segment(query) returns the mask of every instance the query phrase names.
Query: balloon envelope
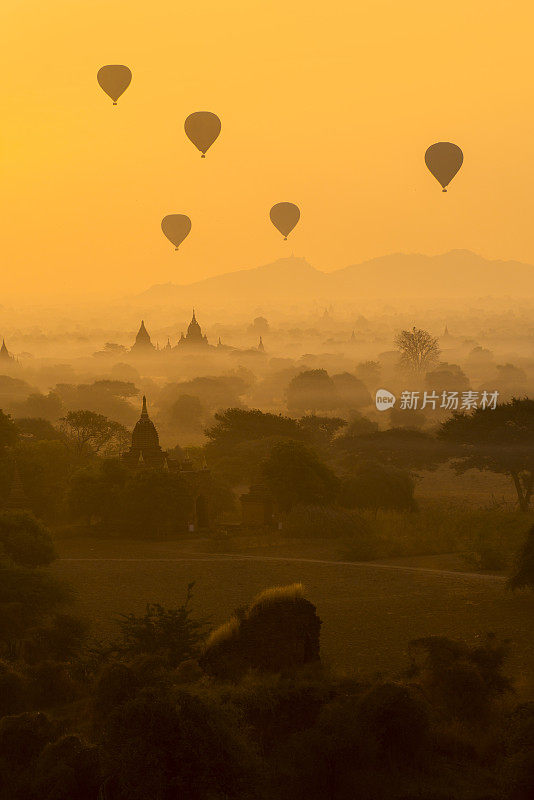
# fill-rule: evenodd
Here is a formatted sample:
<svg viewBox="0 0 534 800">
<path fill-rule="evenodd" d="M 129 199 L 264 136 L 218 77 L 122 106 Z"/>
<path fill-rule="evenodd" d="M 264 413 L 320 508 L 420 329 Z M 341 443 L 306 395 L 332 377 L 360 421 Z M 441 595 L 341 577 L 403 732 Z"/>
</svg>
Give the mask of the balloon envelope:
<svg viewBox="0 0 534 800">
<path fill-rule="evenodd" d="M 443 191 L 447 191 L 446 187 L 458 172 L 463 162 L 463 154 L 461 149 L 455 144 L 448 142 L 440 142 L 434 144 L 428 148 L 425 154 L 425 163 L 429 170 L 442 186 Z"/>
<path fill-rule="evenodd" d="M 132 74 L 130 69 L 123 65 L 107 65 L 100 68 L 97 74 L 97 81 L 106 94 L 114 101 L 115 106 L 118 99 L 128 87 L 132 78 Z"/>
<path fill-rule="evenodd" d="M 270 218 L 273 224 L 286 239 L 290 232 L 294 229 L 300 218 L 300 210 L 295 204 L 287 202 L 281 202 L 274 205 L 270 211 Z"/>
<path fill-rule="evenodd" d="M 161 227 L 164 234 L 175 247 L 177 251 L 181 243 L 182 243 L 189 233 L 191 229 L 191 219 L 185 215 L 179 214 L 172 214 L 164 217 L 161 223 Z"/>
<path fill-rule="evenodd" d="M 221 122 L 218 116 L 211 112 L 201 111 L 193 113 L 186 118 L 184 126 L 186 134 L 191 141 L 198 149 L 202 153 L 202 157 L 206 157 L 204 155 L 220 134 L 221 128 Z"/>
</svg>

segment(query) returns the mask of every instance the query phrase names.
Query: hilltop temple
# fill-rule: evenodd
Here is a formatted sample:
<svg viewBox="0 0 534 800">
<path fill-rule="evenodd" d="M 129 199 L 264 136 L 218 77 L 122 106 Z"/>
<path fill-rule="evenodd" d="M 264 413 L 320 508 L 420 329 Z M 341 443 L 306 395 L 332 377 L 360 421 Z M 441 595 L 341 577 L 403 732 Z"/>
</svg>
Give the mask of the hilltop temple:
<svg viewBox="0 0 534 800">
<path fill-rule="evenodd" d="M 186 459 L 181 462 L 171 459 L 166 451 L 162 450 L 159 441 L 159 437 L 156 427 L 148 415 L 146 397 L 143 395 L 141 415 L 132 432 L 132 437 L 130 449 L 121 455 L 121 462 L 129 468 L 135 470 L 144 468 L 155 469 L 163 469 L 175 472 L 179 472 L 191 492 L 193 499 L 193 509 L 189 524 L 189 530 L 193 531 L 209 527 L 209 510 L 211 494 L 211 475 L 206 466 L 199 469 L 195 467 L 190 459 Z"/>
</svg>

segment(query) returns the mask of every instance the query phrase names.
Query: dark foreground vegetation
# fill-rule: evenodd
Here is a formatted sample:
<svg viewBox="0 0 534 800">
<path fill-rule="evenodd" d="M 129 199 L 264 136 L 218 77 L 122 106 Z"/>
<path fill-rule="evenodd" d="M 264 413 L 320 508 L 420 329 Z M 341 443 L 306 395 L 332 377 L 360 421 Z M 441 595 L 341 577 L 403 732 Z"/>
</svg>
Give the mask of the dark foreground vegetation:
<svg viewBox="0 0 534 800">
<path fill-rule="evenodd" d="M 410 642 L 405 670 L 398 674 L 365 679 L 331 672 L 321 661 L 320 636 L 322 622 L 299 584 L 268 589 L 215 630 L 191 611 L 192 584 L 178 609 L 148 604 L 145 614 L 121 616 L 116 640 L 96 643 L 80 620 L 63 613 L 70 591 L 47 572 L 55 551 L 46 530 L 29 515 L 14 511 L 0 517 L 0 539 L 2 546 L 0 593 L 0 797 L 12 800 L 87 800 L 99 797 L 109 800 L 160 800 L 232 798 L 406 800 L 531 800 L 534 790 L 534 704 L 520 701 L 506 671 L 507 645 L 489 634 L 475 645 L 434 636 Z M 532 585 L 531 547 L 527 544 L 516 572 L 521 585 Z"/>
</svg>

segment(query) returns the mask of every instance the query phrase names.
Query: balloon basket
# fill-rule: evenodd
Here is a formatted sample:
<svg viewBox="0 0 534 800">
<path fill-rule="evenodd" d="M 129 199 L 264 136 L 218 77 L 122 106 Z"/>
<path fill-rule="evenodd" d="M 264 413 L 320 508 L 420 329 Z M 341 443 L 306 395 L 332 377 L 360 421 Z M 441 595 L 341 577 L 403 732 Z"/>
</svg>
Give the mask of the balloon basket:
<svg viewBox="0 0 534 800">
<path fill-rule="evenodd" d="M 116 106 L 117 104 L 117 102 L 113 102 L 113 105 Z"/>
<path fill-rule="evenodd" d="M 204 153 L 203 155 L 202 153 L 201 158 L 205 158 L 206 157 Z"/>
<path fill-rule="evenodd" d="M 446 193 L 447 192 L 447 188 L 443 188 L 442 191 L 442 192 Z"/>
</svg>

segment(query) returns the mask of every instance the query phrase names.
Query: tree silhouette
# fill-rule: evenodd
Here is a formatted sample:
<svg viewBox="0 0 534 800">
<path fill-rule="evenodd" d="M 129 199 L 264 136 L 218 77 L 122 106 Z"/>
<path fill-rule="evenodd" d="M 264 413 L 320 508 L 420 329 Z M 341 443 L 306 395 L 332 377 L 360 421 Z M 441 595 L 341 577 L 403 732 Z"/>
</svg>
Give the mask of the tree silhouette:
<svg viewBox="0 0 534 800">
<path fill-rule="evenodd" d="M 307 505 L 313 504 L 320 505 L 328 505 L 333 501 L 338 485 L 338 479 L 328 466 L 321 461 L 312 451 L 298 441 L 283 441 L 274 445 L 270 455 L 263 465 L 263 472 L 264 478 L 281 510 L 288 513 L 293 506 L 298 504 Z"/>
<path fill-rule="evenodd" d="M 109 419 L 103 415 L 86 410 L 70 411 L 60 420 L 62 429 L 77 456 L 89 454 L 93 452 L 99 453 L 106 452 L 117 452 L 126 446 L 129 441 L 130 437 L 125 427 L 119 423 Z"/>
<path fill-rule="evenodd" d="M 289 410 L 304 413 L 314 413 L 319 410 L 324 411 L 329 411 L 339 407 L 340 399 L 333 380 L 323 368 L 305 371 L 294 377 L 287 388 L 287 405 Z"/>
<path fill-rule="evenodd" d="M 517 493 L 519 508 L 525 512 L 529 510 L 534 484 L 534 399 L 514 399 L 509 402 L 497 405 L 496 409 L 480 408 L 469 414 L 456 414 L 442 425 L 439 435 L 442 440 L 452 442 L 461 446 L 461 450 L 455 464 L 457 471 L 462 472 L 472 468 L 510 475 Z"/>
<path fill-rule="evenodd" d="M 407 371 L 420 375 L 432 368 L 439 361 L 440 351 L 437 338 L 432 335 L 423 329 L 419 329 L 414 326 L 411 331 L 404 330 L 395 337 L 395 344 L 400 352 L 400 365 Z"/>
<path fill-rule="evenodd" d="M 530 588 L 534 589 L 534 526 L 532 526 L 528 532 L 527 539 L 519 555 L 518 561 L 514 572 L 509 581 L 509 587 L 513 589 Z"/>
</svg>

